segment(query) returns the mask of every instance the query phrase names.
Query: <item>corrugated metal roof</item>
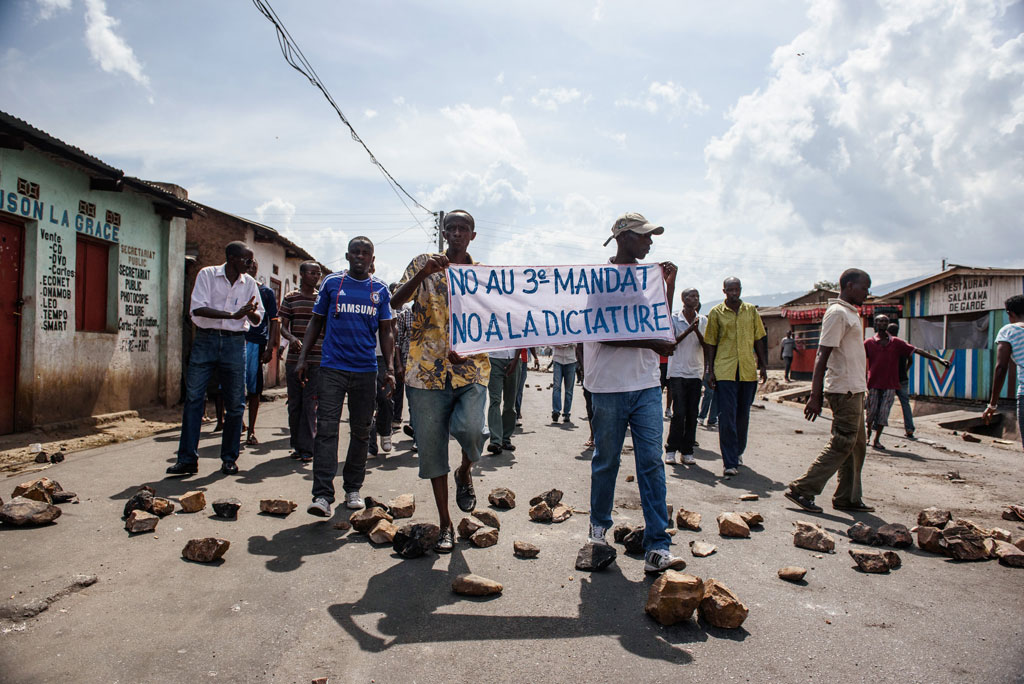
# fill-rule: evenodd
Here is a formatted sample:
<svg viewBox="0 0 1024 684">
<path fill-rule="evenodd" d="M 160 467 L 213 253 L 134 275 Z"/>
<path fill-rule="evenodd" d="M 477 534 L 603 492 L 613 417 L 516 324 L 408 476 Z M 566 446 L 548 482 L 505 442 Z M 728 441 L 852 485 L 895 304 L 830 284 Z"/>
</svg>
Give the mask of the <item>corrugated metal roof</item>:
<svg viewBox="0 0 1024 684">
<path fill-rule="evenodd" d="M 976 267 L 953 265 L 945 270 L 929 276 L 921 277 L 908 283 L 901 284 L 884 294 L 876 296 L 880 299 L 898 297 L 908 292 L 955 275 L 972 275 L 1005 276 L 1017 277 L 1024 276 L 1024 269 L 1013 269 L 993 267 Z"/>
</svg>

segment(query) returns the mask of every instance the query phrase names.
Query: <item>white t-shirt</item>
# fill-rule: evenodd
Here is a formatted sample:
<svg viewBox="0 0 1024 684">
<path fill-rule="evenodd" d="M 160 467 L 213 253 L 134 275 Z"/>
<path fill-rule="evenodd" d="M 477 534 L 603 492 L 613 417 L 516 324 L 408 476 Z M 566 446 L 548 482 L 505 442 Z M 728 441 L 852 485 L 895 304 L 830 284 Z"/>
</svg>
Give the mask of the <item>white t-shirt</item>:
<svg viewBox="0 0 1024 684">
<path fill-rule="evenodd" d="M 493 351 L 488 353 L 489 358 L 509 360 L 516 358 L 518 351 L 517 349 L 508 349 L 504 350 Z"/>
<path fill-rule="evenodd" d="M 673 377 L 695 379 L 703 379 L 705 365 L 703 348 L 698 337 L 695 333 L 689 333 L 677 346 L 674 354 L 668 357 L 667 377 Z M 689 328 L 690 324 L 686 319 L 681 310 L 672 315 L 672 320 L 676 337 Z M 708 321 L 707 317 L 697 313 L 698 331 L 703 335 L 707 327 Z"/>
<path fill-rule="evenodd" d="M 659 355 L 652 350 L 639 348 L 619 347 L 597 342 L 584 343 L 584 388 L 593 393 L 631 392 L 660 386 L 660 368 Z"/>
<path fill-rule="evenodd" d="M 833 348 L 827 364 L 824 380 L 824 392 L 833 393 L 859 393 L 867 391 L 866 374 L 866 356 L 863 338 L 863 328 L 858 308 L 837 298 L 829 300 L 829 305 L 823 318 L 819 341 L 819 345 Z"/>
</svg>

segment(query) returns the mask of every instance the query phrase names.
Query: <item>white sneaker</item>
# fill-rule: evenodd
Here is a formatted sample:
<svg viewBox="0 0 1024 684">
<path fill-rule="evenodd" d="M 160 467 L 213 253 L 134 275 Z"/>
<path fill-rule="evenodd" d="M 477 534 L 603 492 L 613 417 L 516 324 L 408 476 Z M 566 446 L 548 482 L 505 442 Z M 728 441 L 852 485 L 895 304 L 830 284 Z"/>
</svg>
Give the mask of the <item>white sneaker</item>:
<svg viewBox="0 0 1024 684">
<path fill-rule="evenodd" d="M 307 513 L 321 517 L 331 517 L 331 505 L 325 497 L 316 497 L 310 504 L 307 509 Z"/>
<path fill-rule="evenodd" d="M 685 465 L 695 465 L 695 457 L 691 454 L 684 454 L 681 458 L 681 463 Z"/>
<path fill-rule="evenodd" d="M 738 475 L 738 469 L 736 468 L 728 468 L 724 470 L 724 476 L 734 476 Z"/>
<path fill-rule="evenodd" d="M 666 451 L 664 455 L 664 462 L 667 464 L 673 464 L 673 465 L 677 463 L 677 455 L 675 451 Z"/>
<path fill-rule="evenodd" d="M 596 544 L 608 545 L 605 536 L 607 529 L 603 527 L 591 523 L 588 541 L 591 543 Z"/>
<path fill-rule="evenodd" d="M 738 459 L 738 465 L 743 465 L 743 461 L 742 456 L 738 456 L 737 461 Z"/>
<path fill-rule="evenodd" d="M 392 451 L 392 438 L 390 434 L 381 436 L 381 449 L 384 453 L 388 453 Z"/>
<path fill-rule="evenodd" d="M 684 559 L 672 555 L 668 550 L 660 549 L 656 549 L 647 553 L 645 557 L 645 572 L 650 573 L 656 573 L 671 569 L 681 570 L 685 568 L 686 564 Z"/>
<path fill-rule="evenodd" d="M 356 510 L 364 508 L 364 502 L 358 491 L 346 492 L 346 505 L 348 509 Z"/>
</svg>

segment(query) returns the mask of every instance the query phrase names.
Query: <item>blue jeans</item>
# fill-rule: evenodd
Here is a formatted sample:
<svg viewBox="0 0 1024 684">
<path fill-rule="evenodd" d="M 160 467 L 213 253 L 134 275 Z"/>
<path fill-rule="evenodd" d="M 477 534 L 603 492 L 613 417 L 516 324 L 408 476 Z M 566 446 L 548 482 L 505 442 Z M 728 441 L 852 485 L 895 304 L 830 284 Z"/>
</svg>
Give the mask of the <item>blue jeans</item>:
<svg viewBox="0 0 1024 684">
<path fill-rule="evenodd" d="M 645 523 L 644 547 L 646 551 L 669 548 L 670 538 L 666 530 L 669 525 L 666 503 L 666 488 L 664 466 L 661 462 L 663 426 L 660 386 L 629 392 L 605 393 L 592 393 L 594 415 L 592 423 L 595 443 L 591 477 L 591 523 L 607 529 L 612 526 L 611 516 L 622 447 L 627 424 L 631 430 L 641 502 Z"/>
<path fill-rule="evenodd" d="M 705 376 L 703 383 L 704 393 L 698 416 L 699 420 L 707 419 L 709 425 L 713 425 L 718 422 L 719 412 L 717 395 L 716 391 L 711 388 Z"/>
<path fill-rule="evenodd" d="M 716 392 L 719 404 L 719 424 L 720 448 L 725 468 L 736 468 L 746 447 L 750 412 L 750 408 L 755 396 L 757 385 L 757 381 L 724 381 L 718 380 Z"/>
<path fill-rule="evenodd" d="M 1024 444 L 1024 395 L 1018 395 L 1016 399 L 1017 403 L 1017 408 L 1016 412 L 1017 416 L 1019 436 Z"/>
<path fill-rule="evenodd" d="M 262 393 L 263 386 L 262 369 L 263 371 L 261 358 L 265 349 L 265 345 L 246 341 L 245 346 L 245 382 L 246 394 L 249 396 Z"/>
<path fill-rule="evenodd" d="M 407 387 L 410 411 L 415 420 L 414 427 L 418 449 L 419 475 L 421 479 L 430 479 L 446 475 L 450 469 L 448 457 L 449 436 L 454 438 L 459 444 L 469 460 L 474 463 L 479 460 L 485 438 L 483 431 L 483 416 L 488 394 L 487 388 L 480 384 L 470 384 L 454 389 L 449 378 L 444 389 L 438 390 Z"/>
<path fill-rule="evenodd" d="M 552 412 L 561 412 L 565 417 L 570 415 L 576 378 L 576 362 L 564 364 L 556 362 L 553 365 L 553 379 Z M 563 384 L 565 391 L 564 406 L 562 400 L 562 390 Z"/>
<path fill-rule="evenodd" d="M 490 358 L 491 366 L 488 388 L 489 400 L 488 407 L 487 422 L 491 444 L 499 446 L 510 443 L 516 422 L 515 401 L 521 364 L 515 359 Z M 517 367 L 510 373 L 506 373 L 511 363 L 516 363 Z"/>
<path fill-rule="evenodd" d="M 896 395 L 900 402 L 903 416 L 905 431 L 908 435 L 913 433 L 915 430 L 912 411 L 910 404 L 909 393 L 909 382 L 902 382 L 899 389 L 896 391 Z"/>
<path fill-rule="evenodd" d="M 177 456 L 177 463 L 193 464 L 198 461 L 198 444 L 208 382 L 215 369 L 219 374 L 225 410 L 225 417 L 221 448 L 221 459 L 226 463 L 233 463 L 238 459 L 242 419 L 245 403 L 244 388 L 245 364 L 245 341 L 242 335 L 220 335 L 218 331 L 208 331 L 198 327 L 193 344 L 186 376 L 186 395 L 183 409 L 182 426 Z"/>
</svg>

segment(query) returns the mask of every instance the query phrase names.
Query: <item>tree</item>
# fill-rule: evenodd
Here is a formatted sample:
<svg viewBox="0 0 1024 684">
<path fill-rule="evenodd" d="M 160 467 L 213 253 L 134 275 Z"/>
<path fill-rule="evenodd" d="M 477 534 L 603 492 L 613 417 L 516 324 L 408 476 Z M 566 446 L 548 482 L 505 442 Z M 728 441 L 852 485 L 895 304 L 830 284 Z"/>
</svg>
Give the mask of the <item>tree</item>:
<svg viewBox="0 0 1024 684">
<path fill-rule="evenodd" d="M 813 287 L 814 290 L 825 290 L 838 291 L 840 287 L 838 282 L 825 280 L 822 280 L 815 283 Z"/>
</svg>

